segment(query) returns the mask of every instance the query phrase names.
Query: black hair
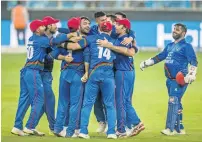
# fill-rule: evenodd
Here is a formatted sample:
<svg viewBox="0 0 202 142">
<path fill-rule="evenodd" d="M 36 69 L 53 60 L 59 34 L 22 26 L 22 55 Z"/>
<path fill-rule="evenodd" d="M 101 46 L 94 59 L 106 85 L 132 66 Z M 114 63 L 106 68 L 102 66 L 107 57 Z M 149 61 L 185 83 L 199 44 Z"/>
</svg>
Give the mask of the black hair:
<svg viewBox="0 0 202 142">
<path fill-rule="evenodd" d="M 116 12 L 115 15 L 120 15 L 124 18 L 127 18 L 126 14 L 122 12 Z"/>
<path fill-rule="evenodd" d="M 98 18 L 106 15 L 107 14 L 102 11 L 100 11 L 95 13 L 94 14 L 94 18 Z"/>
<path fill-rule="evenodd" d="M 81 16 L 80 19 L 83 20 L 84 19 L 90 22 L 91 23 L 90 19 L 89 18 L 85 16 Z"/>
<path fill-rule="evenodd" d="M 126 33 L 129 34 L 130 33 L 130 29 L 126 28 Z"/>
<path fill-rule="evenodd" d="M 115 23 L 116 17 L 116 16 L 112 14 L 107 14 L 107 17 L 110 17 L 113 23 L 114 21 Z"/>
<path fill-rule="evenodd" d="M 186 35 L 187 29 L 186 25 L 185 25 L 181 23 L 178 23 L 173 26 L 180 26 L 182 28 L 183 32 L 185 32 Z"/>
<path fill-rule="evenodd" d="M 70 28 L 69 27 L 69 31 L 72 32 L 76 32 L 77 30 L 78 29 Z"/>
</svg>

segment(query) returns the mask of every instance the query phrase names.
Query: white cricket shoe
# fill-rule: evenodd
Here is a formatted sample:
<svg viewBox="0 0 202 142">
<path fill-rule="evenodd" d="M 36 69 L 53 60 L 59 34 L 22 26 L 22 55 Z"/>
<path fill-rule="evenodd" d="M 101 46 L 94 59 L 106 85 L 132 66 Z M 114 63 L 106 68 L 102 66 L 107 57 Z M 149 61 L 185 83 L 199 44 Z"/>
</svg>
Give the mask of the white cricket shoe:
<svg viewBox="0 0 202 142">
<path fill-rule="evenodd" d="M 12 134 L 20 136 L 27 136 L 30 135 L 23 132 L 23 131 L 17 128 L 13 127 L 11 131 Z"/>
<path fill-rule="evenodd" d="M 58 137 L 66 137 L 66 129 L 63 129 L 59 134 L 58 132 Z"/>
<path fill-rule="evenodd" d="M 25 127 L 24 130 L 23 128 L 24 133 L 31 135 L 44 136 L 45 136 L 45 133 L 39 131 L 35 129 L 29 129 Z"/>
<path fill-rule="evenodd" d="M 34 135 L 34 131 L 32 131 L 32 130 L 25 127 L 23 130 L 23 132 L 30 135 Z"/>
<path fill-rule="evenodd" d="M 80 132 L 80 129 L 76 129 L 72 137 L 73 138 L 77 138 Z"/>
<path fill-rule="evenodd" d="M 121 133 L 117 131 L 116 130 L 116 134 L 118 138 L 127 138 L 127 133 L 125 132 L 126 133 Z"/>
<path fill-rule="evenodd" d="M 107 137 L 107 139 L 117 139 L 117 135 L 115 134 L 108 134 Z"/>
<path fill-rule="evenodd" d="M 106 124 L 105 122 L 99 122 L 99 126 L 96 131 L 98 133 L 104 133 L 105 132 Z"/>
<path fill-rule="evenodd" d="M 130 129 L 127 127 L 125 128 L 127 136 L 131 136 L 130 135 L 132 131 L 132 129 Z"/>
<path fill-rule="evenodd" d="M 180 132 L 178 132 L 175 130 L 174 129 L 174 134 L 179 135 L 186 135 L 186 131 L 183 129 L 181 129 Z"/>
<path fill-rule="evenodd" d="M 86 139 L 90 139 L 90 136 L 87 134 L 79 133 L 78 137 L 81 138 Z"/>
<path fill-rule="evenodd" d="M 175 133 L 170 131 L 170 129 L 168 128 L 163 130 L 162 129 L 161 133 L 168 136 L 175 135 Z"/>
</svg>

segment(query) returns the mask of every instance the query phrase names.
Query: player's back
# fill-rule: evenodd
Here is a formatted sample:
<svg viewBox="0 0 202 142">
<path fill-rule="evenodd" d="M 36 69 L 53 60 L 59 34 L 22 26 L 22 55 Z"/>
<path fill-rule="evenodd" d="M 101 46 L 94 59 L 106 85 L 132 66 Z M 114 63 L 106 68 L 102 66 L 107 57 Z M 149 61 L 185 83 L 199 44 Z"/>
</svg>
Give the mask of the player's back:
<svg viewBox="0 0 202 142">
<path fill-rule="evenodd" d="M 44 68 L 44 58 L 46 54 L 46 48 L 47 44 L 46 44 L 48 40 L 48 38 L 47 37 L 39 36 L 35 34 L 32 34 L 34 35 L 30 37 L 28 41 L 27 48 L 27 58 L 25 66 L 26 67 L 30 68 L 35 69 L 43 70 Z"/>
<path fill-rule="evenodd" d="M 100 64 L 105 63 L 109 63 L 113 64 L 113 60 L 115 59 L 115 55 L 114 52 L 107 48 L 99 46 L 96 43 L 96 41 L 100 39 L 101 40 L 107 39 L 107 40 L 113 44 L 114 40 L 108 35 L 104 33 L 102 33 L 98 35 L 91 36 L 92 38 L 90 42 L 89 46 L 87 50 L 89 49 L 90 59 L 90 69 L 92 69 L 99 65 Z"/>
</svg>

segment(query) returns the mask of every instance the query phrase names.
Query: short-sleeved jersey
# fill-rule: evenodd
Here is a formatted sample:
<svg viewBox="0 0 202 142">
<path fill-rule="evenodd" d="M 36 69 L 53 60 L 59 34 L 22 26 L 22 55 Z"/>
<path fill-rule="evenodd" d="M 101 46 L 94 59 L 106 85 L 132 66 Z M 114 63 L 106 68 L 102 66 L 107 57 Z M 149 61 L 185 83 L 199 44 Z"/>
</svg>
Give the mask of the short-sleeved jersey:
<svg viewBox="0 0 202 142">
<path fill-rule="evenodd" d="M 107 34 L 103 33 L 100 34 L 88 36 L 84 39 L 84 42 L 80 41 L 79 43 L 82 48 L 83 48 L 87 47 L 84 52 L 84 56 L 89 56 L 90 60 L 89 61 L 90 65 L 90 69 L 92 69 L 97 65 L 101 63 L 113 63 L 115 56 L 114 52 L 107 48 L 98 46 L 96 43 L 97 40 L 99 39 L 104 40 L 105 38 L 110 42 L 113 44 L 114 40 Z"/>
<path fill-rule="evenodd" d="M 190 64 L 194 66 L 197 66 L 198 62 L 194 51 L 192 45 L 186 42 L 185 39 L 183 39 L 177 43 L 171 42 L 173 43 L 168 44 L 163 51 L 156 56 L 152 58 L 154 61 L 154 63 L 157 63 L 165 59 L 164 70 L 165 68 L 165 76 L 168 78 L 175 79 L 176 75 L 179 71 L 182 71 L 185 75 L 188 71 L 188 64 Z"/>
<path fill-rule="evenodd" d="M 116 53 L 116 58 L 114 64 L 115 62 L 115 69 L 117 70 L 126 71 L 130 71 L 134 70 L 134 68 L 133 57 L 126 56 L 122 54 L 118 53 Z M 129 35 L 126 34 L 122 36 L 117 38 L 117 39 L 114 44 L 116 46 L 120 46 L 128 48 L 133 48 L 131 44 L 130 44 L 127 46 L 121 44 L 122 40 Z"/>
</svg>

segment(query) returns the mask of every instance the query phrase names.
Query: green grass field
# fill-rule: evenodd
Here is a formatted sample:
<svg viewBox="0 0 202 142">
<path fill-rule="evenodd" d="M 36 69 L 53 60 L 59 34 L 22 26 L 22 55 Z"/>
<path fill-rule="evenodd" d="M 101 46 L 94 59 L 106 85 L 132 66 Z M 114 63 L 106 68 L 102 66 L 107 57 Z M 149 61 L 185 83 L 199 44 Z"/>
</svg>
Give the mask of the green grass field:
<svg viewBox="0 0 202 142">
<path fill-rule="evenodd" d="M 153 142 L 160 141 L 173 142 L 178 141 L 182 142 L 186 141 L 189 142 L 191 141 L 202 142 L 202 88 L 202 68 L 201 64 L 202 60 L 202 53 L 198 54 L 199 67 L 198 69 L 197 80 L 192 84 L 188 88 L 183 99 L 184 111 L 184 124 L 186 129 L 187 135 L 181 136 L 174 136 L 170 137 L 159 134 L 161 130 L 165 127 L 165 123 L 167 108 L 167 102 L 168 98 L 165 83 L 166 78 L 164 77 L 163 62 L 157 65 L 149 68 L 142 72 L 140 71 L 139 66 L 140 61 L 141 61 L 155 55 L 155 52 L 145 53 L 140 53 L 135 57 L 136 75 L 136 80 L 134 94 L 133 99 L 133 103 L 140 118 L 145 123 L 146 129 L 139 135 L 135 137 L 126 139 L 121 139 L 117 141 Z M 27 137 L 20 137 L 12 135 L 10 132 L 13 126 L 18 101 L 19 93 L 19 72 L 24 64 L 26 55 L 24 54 L 2 54 L 2 81 L 1 79 L 2 87 L 2 112 L 1 133 L 3 142 L 36 142 L 34 141 L 43 142 L 50 142 L 81 141 L 87 141 L 82 139 L 59 138 L 52 136 L 48 136 L 48 123 L 45 116 L 43 116 L 37 129 L 46 133 L 46 137 L 37 137 L 33 136 Z M 107 140 L 105 135 L 99 135 L 94 132 L 98 126 L 98 125 L 93 114 L 92 113 L 89 128 L 91 138 L 89 142 L 108 141 L 114 141 L 112 140 Z M 60 62 L 56 61 L 54 68 L 53 74 L 54 78 L 53 83 L 53 87 L 57 100 L 58 98 L 58 83 L 60 72 Z M 29 112 L 28 110 L 24 123 L 26 122 Z"/>
</svg>

